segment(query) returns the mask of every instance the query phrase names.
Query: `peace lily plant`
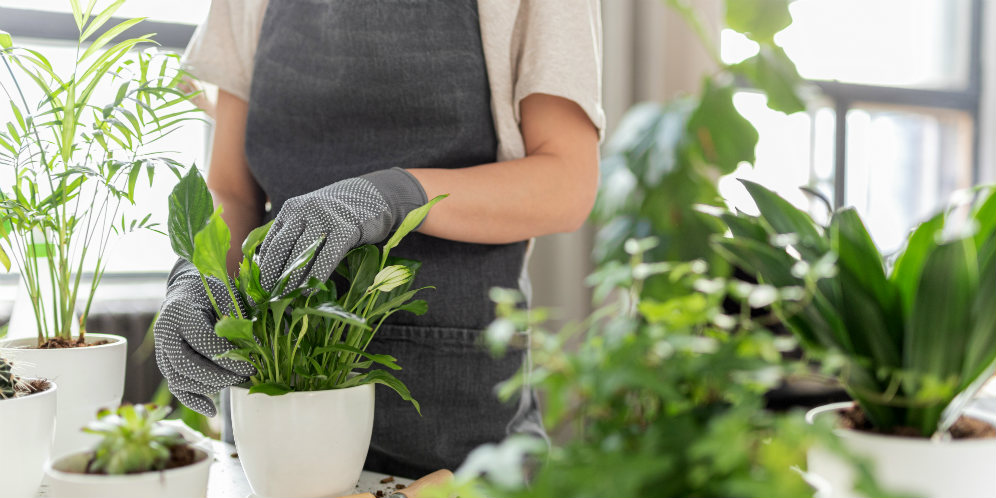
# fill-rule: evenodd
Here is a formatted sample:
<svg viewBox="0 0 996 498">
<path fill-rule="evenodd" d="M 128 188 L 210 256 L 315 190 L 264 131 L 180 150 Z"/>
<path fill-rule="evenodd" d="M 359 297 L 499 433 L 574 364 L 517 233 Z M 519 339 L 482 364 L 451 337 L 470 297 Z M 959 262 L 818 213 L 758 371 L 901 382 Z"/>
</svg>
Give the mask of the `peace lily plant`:
<svg viewBox="0 0 996 498">
<path fill-rule="evenodd" d="M 155 50 L 151 33 L 138 36 L 130 34 L 143 18 L 108 23 L 125 0 L 107 2 L 98 7 L 98 0 L 69 0 L 78 33 L 75 56 L 70 68 L 55 67 L 43 53 L 17 44 L 7 32 L 0 32 L 0 85 L 13 119 L 0 127 L 0 251 L 0 264 L 9 271 L 15 262 L 23 284 L 6 338 L 0 347 L 21 376 L 54 379 L 59 383 L 58 414 L 54 453 L 59 454 L 87 446 L 94 437 L 79 431 L 101 407 L 120 405 L 124 382 L 126 340 L 120 336 L 86 333 L 87 317 L 107 266 L 107 251 L 112 237 L 136 230 L 158 230 L 150 213 L 134 214 L 141 181 L 152 184 L 160 169 L 167 168 L 180 178 L 184 168 L 170 152 L 162 152 L 161 140 L 196 115 L 188 94 L 178 89 L 184 77 L 177 55 Z"/>
<path fill-rule="evenodd" d="M 313 278 L 298 288 L 287 288 L 292 272 L 307 267 L 323 240 L 316 241 L 292 262 L 270 290 L 263 287 L 257 251 L 273 223 L 252 230 L 242 245 L 243 256 L 236 278 L 229 277 L 226 262 L 232 236 L 221 215 L 223 206 L 215 208 L 209 191 L 201 175 L 193 167 L 175 188 L 170 198 L 169 233 L 174 251 L 196 267 L 209 300 L 220 318 L 214 331 L 236 347 L 220 356 L 250 363 L 256 370 L 247 385 L 231 388 L 233 435 L 248 481 L 257 496 L 337 496 L 353 489 L 360 475 L 372 434 L 375 384 L 386 385 L 420 411 L 408 388 L 389 371 L 401 369 L 394 357 L 366 351 L 372 340 L 388 317 L 402 311 L 420 314 L 427 312 L 427 303 L 414 297 L 429 287 L 411 288 L 421 263 L 390 256 L 390 252 L 420 223 L 443 195 L 412 211 L 382 248 L 366 244 L 349 252 L 326 283 Z M 231 313 L 223 313 L 219 307 L 208 278 L 222 284 L 229 300 L 247 304 L 244 312 L 236 305 Z"/>
</svg>

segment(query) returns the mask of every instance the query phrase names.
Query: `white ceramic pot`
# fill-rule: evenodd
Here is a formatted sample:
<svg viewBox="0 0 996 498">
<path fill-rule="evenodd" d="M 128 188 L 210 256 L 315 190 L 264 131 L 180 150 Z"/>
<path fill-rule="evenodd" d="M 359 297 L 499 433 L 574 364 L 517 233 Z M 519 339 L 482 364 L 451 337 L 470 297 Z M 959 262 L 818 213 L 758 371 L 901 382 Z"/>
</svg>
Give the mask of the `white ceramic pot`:
<svg viewBox="0 0 996 498">
<path fill-rule="evenodd" d="M 13 364 L 13 372 L 23 377 L 50 379 L 58 384 L 56 434 L 52 454 L 58 456 L 92 447 L 99 438 L 82 432 L 81 428 L 94 419 L 97 411 L 102 408 L 119 406 L 123 394 L 126 360 L 127 342 L 125 338 L 106 334 L 86 334 L 86 343 L 109 342 L 98 346 L 58 349 L 36 349 L 37 339 L 17 339 L 0 343 L 0 354 L 8 358 Z"/>
<path fill-rule="evenodd" d="M 0 495 L 9 498 L 32 497 L 36 495 L 43 476 L 44 465 L 49 457 L 56 425 L 56 414 L 57 386 L 52 382 L 49 388 L 45 391 L 22 397 L 0 400 Z"/>
<path fill-rule="evenodd" d="M 310 392 L 294 392 L 279 396 L 249 394 L 247 388 L 233 387 L 231 393 L 234 439 L 246 477 L 256 496 L 305 498 L 337 496 L 352 493 L 361 473 L 371 439 L 374 410 L 374 384 L 368 384 L 349 388 Z"/>
<path fill-rule="evenodd" d="M 91 456 L 89 452 L 78 452 L 51 461 L 45 467 L 47 495 L 54 498 L 89 498 L 93 497 L 112 498 L 181 498 L 206 497 L 211 460 L 210 455 L 201 449 L 195 448 L 199 459 L 193 464 L 173 469 L 124 475 L 92 475 L 83 473 Z"/>
<path fill-rule="evenodd" d="M 996 498 L 996 438 L 946 441 L 933 441 L 929 439 L 881 435 L 847 429 L 838 429 L 834 432 L 854 454 L 870 459 L 877 482 L 886 490 L 926 498 Z M 818 498 L 857 498 L 862 496 L 853 490 L 854 474 L 850 465 L 834 454 L 817 446 L 808 452 L 808 473 L 817 478 L 810 482 L 818 487 Z M 842 410 L 853 405 L 849 402 L 826 405 L 807 412 L 806 418 L 811 424 L 817 418 L 835 416 Z"/>
</svg>

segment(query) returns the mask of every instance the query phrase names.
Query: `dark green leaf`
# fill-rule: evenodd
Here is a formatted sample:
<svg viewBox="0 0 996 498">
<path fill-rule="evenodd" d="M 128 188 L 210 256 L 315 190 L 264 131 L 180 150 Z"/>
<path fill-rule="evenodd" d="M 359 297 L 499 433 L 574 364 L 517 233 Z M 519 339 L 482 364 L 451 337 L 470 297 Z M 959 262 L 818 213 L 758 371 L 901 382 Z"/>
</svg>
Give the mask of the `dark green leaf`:
<svg viewBox="0 0 996 498">
<path fill-rule="evenodd" d="M 344 323 L 361 328 L 368 331 L 370 328 L 365 319 L 357 315 L 350 313 L 338 305 L 329 303 L 324 303 L 314 307 L 300 307 L 293 309 L 292 314 L 295 320 L 301 316 L 308 315 L 329 318 L 335 321 Z"/>
<path fill-rule="evenodd" d="M 810 217 L 774 192 L 757 183 L 741 179 L 743 184 L 759 209 L 761 218 L 765 221 L 779 234 L 796 234 L 799 238 L 798 250 L 806 260 L 813 261 L 823 256 L 829 248 L 826 241 L 821 235 L 816 225 Z"/>
<path fill-rule="evenodd" d="M 254 394 L 259 393 L 271 396 L 278 396 L 286 394 L 292 391 L 290 387 L 282 383 L 263 383 L 252 386 L 249 390 L 249 394 Z"/>
<path fill-rule="evenodd" d="M 758 131 L 736 109 L 733 103 L 735 88 L 731 85 L 718 86 L 712 79 L 706 79 L 699 105 L 690 118 L 688 124 L 688 132 L 694 139 L 695 146 L 699 154 L 704 160 L 713 165 L 723 174 L 732 173 L 741 162 L 753 163 L 755 159 L 755 149 L 758 139 Z"/>
<path fill-rule="evenodd" d="M 373 370 L 353 377 L 349 379 L 339 387 L 343 388 L 373 383 L 376 384 L 382 384 L 392 389 L 400 395 L 405 401 L 410 401 L 420 415 L 421 413 L 419 403 L 412 397 L 407 387 L 397 378 L 385 370 Z"/>
<path fill-rule="evenodd" d="M 393 356 L 384 354 L 373 354 L 345 344 L 335 344 L 333 345 L 317 348 L 313 352 L 314 355 L 318 355 L 333 352 L 341 352 L 359 355 L 371 361 L 382 365 L 394 370 L 401 370 L 401 367 L 396 364 L 397 360 Z"/>
<path fill-rule="evenodd" d="M 928 253 L 937 245 L 937 238 L 944 224 L 944 213 L 939 213 L 929 220 L 921 224 L 912 234 L 907 241 L 892 270 L 890 280 L 899 292 L 904 316 L 908 316 L 912 308 L 914 298 L 924 263 Z"/>
<path fill-rule="evenodd" d="M 206 225 L 214 210 L 212 196 L 200 174 L 195 167 L 191 167 L 186 175 L 175 186 L 169 198 L 168 230 L 172 247 L 177 255 L 189 261 L 193 260 L 195 241 L 195 235 Z"/>
<path fill-rule="evenodd" d="M 242 344 L 246 342 L 254 343 L 252 324 L 252 320 L 229 317 L 222 317 L 215 325 L 215 332 L 218 336 L 229 340 L 236 344 Z"/>
</svg>

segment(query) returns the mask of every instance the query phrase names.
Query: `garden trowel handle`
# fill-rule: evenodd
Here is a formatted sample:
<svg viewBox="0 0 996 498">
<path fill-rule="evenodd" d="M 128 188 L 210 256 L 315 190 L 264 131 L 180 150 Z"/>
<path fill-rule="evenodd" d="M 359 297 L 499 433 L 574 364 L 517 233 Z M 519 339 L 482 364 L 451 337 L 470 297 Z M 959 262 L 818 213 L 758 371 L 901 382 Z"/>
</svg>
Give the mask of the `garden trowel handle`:
<svg viewBox="0 0 996 498">
<path fill-rule="evenodd" d="M 453 479 L 453 473 L 447 469 L 442 469 L 427 475 L 415 481 L 408 486 L 392 494 L 387 498 L 417 498 L 420 491 L 426 487 L 446 483 Z"/>
</svg>

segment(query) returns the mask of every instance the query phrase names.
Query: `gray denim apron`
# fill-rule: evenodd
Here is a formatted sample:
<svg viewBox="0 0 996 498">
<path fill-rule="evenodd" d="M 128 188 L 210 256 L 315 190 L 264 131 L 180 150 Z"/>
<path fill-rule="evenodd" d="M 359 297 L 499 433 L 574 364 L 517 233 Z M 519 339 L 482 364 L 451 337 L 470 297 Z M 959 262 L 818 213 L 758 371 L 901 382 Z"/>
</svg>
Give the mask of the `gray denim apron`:
<svg viewBox="0 0 996 498">
<path fill-rule="evenodd" d="M 410 168 L 459 168 L 495 162 L 497 147 L 479 25 L 476 0 L 271 0 L 265 15 L 255 59 L 245 147 L 252 173 L 270 201 L 275 214 L 286 200 L 340 180 L 395 166 Z M 456 468 L 473 448 L 484 443 L 500 441 L 510 433 L 532 433 L 545 438 L 533 394 L 525 391 L 517 402 L 499 403 L 493 386 L 513 375 L 528 358 L 527 351 L 518 351 L 496 360 L 481 345 L 480 332 L 495 316 L 487 291 L 494 286 L 518 288 L 527 244 L 481 245 L 448 241 L 416 233 L 409 236 L 392 254 L 423 262 L 415 286 L 434 285 L 438 289 L 424 292 L 430 311 L 421 317 L 402 313 L 383 327 L 368 348 L 371 352 L 392 354 L 404 369 L 396 373 L 421 403 L 422 416 L 389 389 L 377 389 L 373 439 L 366 464 L 367 469 L 415 478 L 440 468 Z"/>
</svg>

